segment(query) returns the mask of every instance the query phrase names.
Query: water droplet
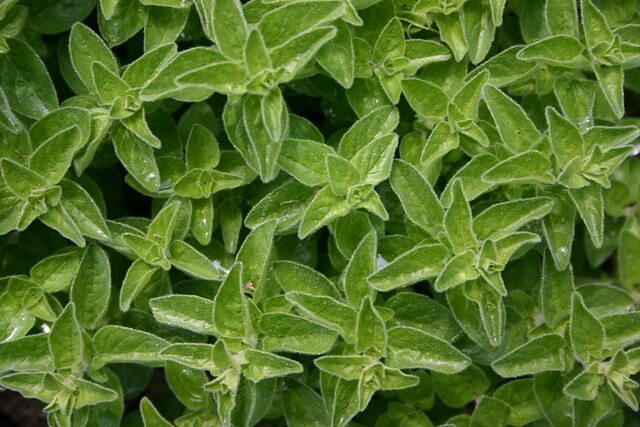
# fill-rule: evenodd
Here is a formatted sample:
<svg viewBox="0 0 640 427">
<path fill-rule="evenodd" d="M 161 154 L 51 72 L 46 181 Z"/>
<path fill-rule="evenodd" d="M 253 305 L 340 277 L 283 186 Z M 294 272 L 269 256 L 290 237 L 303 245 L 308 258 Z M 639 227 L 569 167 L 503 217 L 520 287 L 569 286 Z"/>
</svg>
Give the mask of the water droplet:
<svg viewBox="0 0 640 427">
<path fill-rule="evenodd" d="M 591 117 L 584 117 L 578 120 L 578 126 L 581 131 L 585 131 L 587 130 L 593 126 L 593 121 Z"/>
<path fill-rule="evenodd" d="M 388 265 L 389 263 L 387 260 L 382 257 L 382 255 L 378 254 L 377 253 L 376 260 L 376 267 L 377 269 L 381 269 Z"/>
</svg>

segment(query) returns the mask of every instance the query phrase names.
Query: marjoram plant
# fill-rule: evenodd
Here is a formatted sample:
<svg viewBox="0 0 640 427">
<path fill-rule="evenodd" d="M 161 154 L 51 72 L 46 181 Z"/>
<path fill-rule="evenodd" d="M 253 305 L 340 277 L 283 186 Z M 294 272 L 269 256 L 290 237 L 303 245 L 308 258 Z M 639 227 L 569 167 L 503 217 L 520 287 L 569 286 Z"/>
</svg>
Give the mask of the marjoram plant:
<svg viewBox="0 0 640 427">
<path fill-rule="evenodd" d="M 0 399 L 33 399 L 30 404 L 55 427 L 255 427 L 503 427 L 617 427 L 637 425 L 640 370 L 640 43 L 640 1 L 629 0 L 0 0 L 0 388 Z"/>
</svg>

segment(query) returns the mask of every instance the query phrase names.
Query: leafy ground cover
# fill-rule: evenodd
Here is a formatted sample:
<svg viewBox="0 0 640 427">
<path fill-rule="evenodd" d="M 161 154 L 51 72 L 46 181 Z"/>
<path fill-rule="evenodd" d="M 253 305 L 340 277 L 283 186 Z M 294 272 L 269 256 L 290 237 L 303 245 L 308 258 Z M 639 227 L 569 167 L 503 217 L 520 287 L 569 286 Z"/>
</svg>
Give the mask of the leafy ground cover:
<svg viewBox="0 0 640 427">
<path fill-rule="evenodd" d="M 624 426 L 637 421 L 640 360 L 640 217 L 636 208 L 640 194 L 640 96 L 640 4 L 635 0 L 251 0 L 6 0 L 0 3 L 0 386 L 5 390 L 0 407 L 18 425 L 35 425 L 45 415 L 50 426 L 373 426 L 377 427 Z"/>
</svg>

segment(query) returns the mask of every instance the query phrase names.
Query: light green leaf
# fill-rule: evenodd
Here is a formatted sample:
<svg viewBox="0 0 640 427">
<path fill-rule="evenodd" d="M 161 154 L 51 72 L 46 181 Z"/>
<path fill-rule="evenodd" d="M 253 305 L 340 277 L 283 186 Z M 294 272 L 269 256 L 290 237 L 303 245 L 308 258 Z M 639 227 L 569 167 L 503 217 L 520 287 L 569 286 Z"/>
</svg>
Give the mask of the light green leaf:
<svg viewBox="0 0 640 427">
<path fill-rule="evenodd" d="M 285 351 L 306 354 L 322 354 L 329 350 L 333 345 L 337 336 L 337 333 L 312 322 L 297 316 L 281 313 L 266 313 L 261 316 L 259 322 L 259 327 L 261 331 L 265 336 L 264 341 L 266 351 Z"/>
<path fill-rule="evenodd" d="M 356 327 L 357 313 L 353 308 L 329 296 L 313 295 L 301 292 L 287 292 L 285 296 L 287 300 L 295 306 L 297 311 L 303 316 L 314 322 L 339 333 L 341 336 L 350 341 L 353 339 Z"/>
<path fill-rule="evenodd" d="M 35 119 L 39 119 L 58 107 L 57 95 L 52 81 L 44 64 L 30 45 L 22 41 L 12 38 L 7 41 L 9 52 L 3 53 L 0 59 L 0 82 L 5 100 L 14 112 Z"/>
<path fill-rule="evenodd" d="M 258 28 L 262 35 L 268 48 L 273 48 L 281 45 L 304 32 L 307 32 L 325 23 L 330 22 L 340 17 L 343 11 L 343 6 L 342 1 L 324 1 L 312 0 L 303 2 L 292 2 L 286 3 L 280 7 L 269 12 L 264 15 L 258 24 Z"/>
<path fill-rule="evenodd" d="M 329 186 L 327 186 L 318 191 L 308 204 L 303 215 L 298 232 L 299 238 L 305 238 L 333 220 L 348 213 L 349 209 L 347 202 L 342 198 L 335 195 Z"/>
<path fill-rule="evenodd" d="M 523 61 L 534 61 L 560 67 L 568 67 L 584 65 L 586 59 L 583 55 L 584 47 L 580 41 L 571 35 L 557 35 L 534 42 L 528 45 L 518 52 L 517 57 Z"/>
<path fill-rule="evenodd" d="M 245 338 L 250 332 L 248 300 L 244 294 L 243 264 L 236 264 L 229 272 L 217 292 L 214 300 L 213 323 L 219 334 L 224 337 L 239 338 Z"/>
<path fill-rule="evenodd" d="M 415 284 L 427 279 L 436 277 L 443 268 L 449 257 L 449 251 L 444 245 L 438 244 L 427 244 L 425 245 L 420 245 L 398 257 L 368 278 L 369 285 L 375 289 L 383 292 Z"/>
<path fill-rule="evenodd" d="M 140 402 L 140 412 L 142 420 L 144 427 L 170 427 L 173 425 L 165 419 L 153 405 L 148 397 L 143 397 Z"/>
<path fill-rule="evenodd" d="M 387 331 L 383 320 L 369 297 L 365 297 L 362 301 L 357 317 L 356 332 L 356 338 L 355 347 L 356 351 L 363 354 L 367 354 L 373 357 L 380 357 L 385 355 L 386 351 Z"/>
<path fill-rule="evenodd" d="M 215 262 L 211 261 L 203 254 L 190 245 L 180 240 L 178 240 L 171 243 L 169 247 L 171 258 L 171 264 L 177 268 L 195 277 L 208 280 L 222 280 L 222 273 L 219 268 L 216 268 Z"/>
<path fill-rule="evenodd" d="M 571 316 L 569 324 L 569 335 L 576 358 L 584 363 L 598 359 L 603 346 L 605 330 L 601 324 L 586 307 L 580 293 L 574 292 L 572 296 L 572 303 Z"/>
<path fill-rule="evenodd" d="M 155 335 L 145 332 L 120 326 L 111 325 L 107 325 L 96 332 L 93 338 L 93 344 L 96 353 L 92 363 L 99 366 L 109 363 L 134 363 L 152 366 L 156 366 L 164 360 L 160 354 L 163 349 L 169 346 L 169 342 Z"/>
<path fill-rule="evenodd" d="M 332 282 L 328 280 L 325 276 L 310 267 L 290 261 L 276 261 L 272 266 L 275 277 L 278 282 L 285 292 L 303 292 L 310 295 L 321 296 L 329 296 L 334 298 L 338 298 L 339 294 Z"/>
<path fill-rule="evenodd" d="M 306 384 L 292 379 L 286 379 L 283 388 L 283 412 L 288 426 L 293 427 L 322 427 L 330 425 L 330 421 L 329 416 L 323 402 L 322 397 Z"/>
<path fill-rule="evenodd" d="M 437 196 L 427 181 L 420 174 L 417 169 L 410 164 L 400 160 L 395 160 L 393 166 L 390 177 L 390 183 L 394 191 L 399 197 L 407 217 L 418 226 L 431 235 L 435 236 L 438 228 L 443 221 L 444 213 Z"/>
<path fill-rule="evenodd" d="M 604 213 L 602 188 L 595 184 L 590 184 L 589 186 L 578 189 L 569 189 L 568 193 L 576 207 L 577 211 L 585 225 L 594 246 L 601 247 L 603 243 L 604 225 Z"/>
<path fill-rule="evenodd" d="M 79 323 L 82 327 L 89 329 L 95 329 L 102 321 L 103 316 L 106 314 L 109 304 L 111 291 L 111 270 L 108 256 L 106 252 L 95 244 L 89 244 L 85 250 L 82 256 L 77 273 L 71 286 L 70 299 L 75 305 L 76 316 Z"/>
<path fill-rule="evenodd" d="M 76 374 L 82 372 L 82 366 L 85 356 L 85 348 L 82 333 L 83 332 L 76 318 L 74 303 L 69 303 L 61 313 L 53 324 L 49 336 L 49 346 L 54 366 L 57 370 L 71 372 Z"/>
<path fill-rule="evenodd" d="M 152 266 L 141 260 L 137 260 L 132 263 L 127 272 L 121 287 L 119 299 L 119 306 L 122 311 L 128 311 L 133 301 L 154 278 L 156 274 L 161 270 L 158 267 Z"/>
<path fill-rule="evenodd" d="M 503 184 L 552 184 L 556 181 L 552 170 L 552 166 L 547 156 L 538 151 L 530 150 L 506 159 L 496 165 L 485 173 L 482 177 L 483 180 L 489 183 L 498 185 Z"/>
<path fill-rule="evenodd" d="M 550 328 L 554 328 L 560 322 L 570 315 L 572 296 L 574 290 L 573 271 L 571 266 L 561 271 L 558 270 L 556 265 L 551 261 L 549 252 L 545 251 L 543 260 L 542 279 L 540 290 L 540 303 L 545 322 Z"/>
<path fill-rule="evenodd" d="M 282 377 L 288 375 L 299 373 L 303 371 L 303 367 L 299 362 L 277 355 L 253 349 L 248 349 L 244 351 L 244 356 L 248 364 L 242 367 L 242 371 L 245 376 L 256 383 L 264 379 L 271 378 Z"/>
<path fill-rule="evenodd" d="M 347 89 L 351 87 L 354 81 L 355 65 L 355 56 L 354 45 L 352 35 L 350 30 L 346 23 L 340 22 L 336 23 L 337 32 L 335 37 L 321 48 L 316 55 L 316 60 L 321 67 L 326 71 L 342 86 Z"/>
<path fill-rule="evenodd" d="M 564 369 L 564 350 L 565 344 L 563 339 L 558 335 L 551 334 L 538 337 L 531 340 L 514 349 L 495 360 L 491 365 L 495 372 L 504 377 L 514 377 L 533 374 L 548 371 L 560 371 Z"/>
<path fill-rule="evenodd" d="M 200 334 L 213 335 L 216 331 L 213 321 L 213 315 L 214 303 L 210 300 L 194 295 L 167 295 L 161 297 L 155 298 L 149 301 L 149 305 L 154 318 L 159 322 L 195 332 Z"/>
<path fill-rule="evenodd" d="M 450 374 L 459 372 L 467 368 L 470 364 L 470 359 L 446 341 L 413 328 L 405 327 L 395 327 L 388 330 L 388 355 L 386 360 L 388 367 L 404 369 L 427 369 L 437 372 Z"/>
<path fill-rule="evenodd" d="M 542 218 L 552 210 L 553 206 L 553 200 L 545 197 L 532 197 L 534 198 L 523 199 L 495 204 L 483 211 L 474 219 L 473 228 L 479 240 L 484 240 L 489 238 L 494 240 L 507 236 L 529 222 Z"/>
<path fill-rule="evenodd" d="M 525 112 L 522 107 L 497 88 L 487 85 L 483 91 L 484 99 L 493 118 L 501 138 L 502 142 L 514 152 L 519 153 L 529 150 L 537 143 L 542 136 Z"/>
<path fill-rule="evenodd" d="M 106 69 L 119 76 L 118 64 L 115 57 L 100 37 L 84 24 L 80 23 L 76 23 L 71 30 L 69 44 L 69 48 L 71 60 L 74 69 L 78 76 L 85 86 L 94 92 L 97 91 L 97 83 L 94 77 L 92 64 L 95 62 L 102 64 Z"/>
</svg>

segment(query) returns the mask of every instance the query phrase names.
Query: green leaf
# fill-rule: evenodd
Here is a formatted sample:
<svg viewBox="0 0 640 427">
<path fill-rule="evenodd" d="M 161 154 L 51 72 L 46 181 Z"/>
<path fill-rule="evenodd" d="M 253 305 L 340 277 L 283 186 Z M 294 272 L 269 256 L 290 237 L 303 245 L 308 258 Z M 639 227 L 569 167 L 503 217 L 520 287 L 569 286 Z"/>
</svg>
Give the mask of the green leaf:
<svg viewBox="0 0 640 427">
<path fill-rule="evenodd" d="M 276 223 L 273 221 L 262 224 L 251 231 L 242 244 L 236 255 L 236 261 L 243 264 L 243 280 L 248 283 L 252 283 L 256 291 L 255 298 L 259 300 L 265 295 L 264 285 L 266 281 L 268 267 L 273 245 L 274 234 L 276 229 Z"/>
<path fill-rule="evenodd" d="M 489 183 L 498 185 L 503 184 L 552 184 L 556 181 L 552 171 L 552 166 L 547 156 L 540 152 L 531 150 L 533 151 L 527 151 L 504 160 L 486 172 L 482 177 L 483 180 Z"/>
<path fill-rule="evenodd" d="M 461 22 L 467 46 L 470 59 L 474 65 L 482 61 L 488 53 L 495 36 L 495 28 L 498 22 L 494 22 L 491 11 L 484 4 L 481 0 L 469 0 L 464 3 L 461 16 Z"/>
<path fill-rule="evenodd" d="M 60 233 L 64 237 L 74 242 L 77 246 L 84 247 L 86 242 L 74 220 L 61 204 L 51 208 L 38 218 L 46 225 Z"/>
<path fill-rule="evenodd" d="M 580 5 L 584 35 L 588 48 L 592 49 L 600 43 L 611 43 L 613 40 L 613 33 L 608 24 L 606 18 L 598 8 L 593 3 L 591 0 L 581 0 Z"/>
<path fill-rule="evenodd" d="M 0 384 L 5 388 L 16 391 L 28 398 L 34 398 L 48 403 L 53 401 L 61 388 L 61 384 L 57 380 L 52 374 L 42 373 L 14 373 L 0 377 Z"/>
<path fill-rule="evenodd" d="M 329 296 L 334 298 L 338 298 L 339 294 L 332 282 L 323 275 L 312 268 L 301 264 L 290 261 L 276 261 L 272 266 L 275 277 L 278 282 L 285 292 L 295 292 L 297 291 L 316 296 Z"/>
<path fill-rule="evenodd" d="M 311 1 L 287 3 L 265 14 L 258 24 L 258 28 L 264 39 L 267 48 L 273 48 L 281 45 L 304 32 L 308 32 L 313 29 L 325 23 L 330 22 L 340 17 L 343 10 L 343 5 L 341 1 L 325 1 L 311 0 Z"/>
<path fill-rule="evenodd" d="M 555 265 L 557 269 L 564 270 L 568 266 L 572 250 L 573 240 L 575 228 L 575 214 L 576 210 L 572 202 L 567 193 L 559 189 L 551 189 L 540 193 L 541 196 L 552 197 L 554 201 L 552 211 L 544 217 L 542 222 L 545 238 Z"/>
<path fill-rule="evenodd" d="M 140 412 L 142 420 L 144 427 L 170 427 L 173 425 L 165 419 L 153 405 L 151 401 L 147 397 L 143 397 L 140 402 Z"/>
<path fill-rule="evenodd" d="M 510 413 L 510 407 L 504 402 L 493 397 L 483 396 L 478 403 L 474 410 L 470 423 L 470 427 L 477 427 L 502 426 L 507 425 L 507 421 Z"/>
<path fill-rule="evenodd" d="M 283 411 L 288 426 L 295 427 L 322 427 L 330 424 L 329 416 L 325 407 L 323 404 L 322 397 L 306 384 L 292 379 L 288 379 L 284 381 L 283 394 Z"/>
<path fill-rule="evenodd" d="M 203 84 L 207 83 L 215 87 L 232 88 L 240 82 L 244 82 L 244 71 L 238 66 L 226 62 L 224 56 L 211 48 L 201 47 L 196 47 L 179 52 L 144 88 L 140 93 L 142 101 L 149 101 L 168 97 L 195 102 L 208 98 L 213 91 Z M 208 77 L 212 76 L 216 79 L 203 81 L 202 77 L 194 73 L 204 72 Z M 199 83 L 189 83 L 187 78 L 190 74 Z M 226 75 L 224 70 L 235 74 Z"/>
<path fill-rule="evenodd" d="M 85 86 L 95 93 L 98 90 L 97 83 L 93 74 L 93 64 L 96 63 L 102 64 L 107 70 L 119 76 L 118 64 L 115 57 L 99 36 L 84 24 L 77 23 L 73 25 L 70 33 L 69 48 L 71 60 L 74 69 L 78 76 Z"/>
<path fill-rule="evenodd" d="M 459 372 L 467 368 L 470 364 L 470 359 L 446 341 L 413 328 L 405 327 L 395 327 L 388 330 L 388 354 L 386 360 L 388 367 L 404 369 L 427 369 L 437 372 L 451 374 Z"/>
<path fill-rule="evenodd" d="M 408 163 L 400 160 L 395 160 L 393 166 L 390 177 L 390 183 L 394 191 L 398 196 L 402 204 L 404 210 L 408 218 L 414 223 L 431 235 L 435 235 L 437 229 L 443 221 L 444 213 L 435 193 L 429 184 L 420 174 L 417 169 Z"/>
<path fill-rule="evenodd" d="M 549 128 L 549 134 L 554 153 L 559 163 L 562 167 L 566 166 L 569 162 L 575 158 L 582 158 L 585 154 L 583 141 L 579 131 L 573 124 L 558 114 L 556 110 L 552 108 L 548 108 L 545 112 Z"/>
<path fill-rule="evenodd" d="M 355 53 L 353 40 L 351 32 L 346 23 L 338 22 L 336 25 L 337 31 L 336 36 L 322 47 L 318 52 L 316 56 L 316 60 L 321 67 L 328 73 L 342 86 L 347 89 L 353 85 L 355 72 Z"/>
<path fill-rule="evenodd" d="M 305 238 L 333 220 L 348 213 L 349 209 L 347 202 L 342 198 L 335 195 L 329 186 L 327 186 L 318 191 L 308 204 L 306 208 L 299 226 L 298 234 L 299 238 Z"/>
<path fill-rule="evenodd" d="M 478 278 L 481 274 L 475 264 L 476 262 L 476 254 L 470 250 L 457 255 L 456 255 L 449 260 L 440 272 L 434 285 L 434 289 L 438 292 L 442 292 L 459 285 Z"/>
<path fill-rule="evenodd" d="M 88 245 L 83 254 L 75 277 L 71 286 L 70 299 L 74 304 L 77 320 L 82 327 L 89 329 L 95 329 L 101 322 L 108 309 L 111 292 L 111 270 L 108 256 L 104 250 L 94 244 Z"/>
<path fill-rule="evenodd" d="M 115 152 L 121 162 L 134 179 L 146 189 L 150 191 L 155 191 L 159 189 L 160 185 L 160 173 L 153 152 L 153 148 L 140 139 L 134 134 L 122 126 L 116 126 L 113 131 L 113 139 Z"/>
<path fill-rule="evenodd" d="M 0 82 L 6 101 L 14 112 L 34 119 L 38 119 L 55 110 L 58 106 L 56 90 L 44 64 L 30 45 L 24 42 L 14 39 L 9 39 L 7 43 L 10 50 L 0 57 Z"/>
<path fill-rule="evenodd" d="M 495 372 L 504 377 L 514 377 L 528 375 L 548 371 L 562 371 L 564 368 L 564 350 L 565 344 L 563 339 L 559 335 L 549 334 L 535 338 L 517 347 L 495 360 L 491 365 Z"/>
<path fill-rule="evenodd" d="M 174 395 L 182 405 L 191 410 L 197 410 L 207 408 L 209 404 L 210 395 L 203 387 L 209 380 L 206 374 L 200 370 L 190 368 L 171 362 L 166 362 L 164 369 L 166 379 L 169 386 Z"/>
<path fill-rule="evenodd" d="M 502 141 L 509 149 L 516 153 L 521 153 L 530 149 L 538 142 L 541 137 L 540 133 L 520 105 L 515 102 L 500 90 L 492 86 L 486 85 L 483 91 L 484 99 L 494 120 Z"/>
<path fill-rule="evenodd" d="M 257 161 L 257 171 L 264 182 L 268 182 L 274 179 L 278 171 L 278 165 L 277 161 L 282 144 L 281 140 L 272 138 L 264 120 L 262 102 L 263 97 L 259 96 L 249 96 L 243 106 L 243 120 L 247 135 L 255 153 Z M 282 114 L 278 114 L 280 122 L 278 126 L 281 130 L 278 134 L 283 135 L 288 127 L 288 114 L 286 114 L 286 107 L 283 105 L 281 110 Z"/>
<path fill-rule="evenodd" d="M 261 316 L 259 320 L 259 327 L 261 331 L 265 336 L 264 341 L 266 351 L 283 351 L 306 354 L 320 354 L 324 353 L 332 347 L 337 336 L 336 332 L 332 331 L 312 322 L 297 316 L 281 313 L 266 313 Z"/>
<path fill-rule="evenodd" d="M 250 332 L 249 315 L 249 309 L 247 299 L 244 293 L 243 264 L 237 263 L 229 272 L 218 290 L 214 299 L 213 323 L 218 333 L 223 337 L 242 338 L 247 337 Z"/>
<path fill-rule="evenodd" d="M 169 247 L 171 258 L 171 264 L 177 268 L 195 277 L 208 280 L 220 280 L 222 277 L 222 273 L 218 267 L 203 254 L 190 245 L 180 240 L 171 243 Z"/>
<path fill-rule="evenodd" d="M 221 374 L 230 367 L 232 362 L 224 346 L 223 341 L 219 340 L 215 345 L 199 343 L 179 343 L 171 345 L 162 350 L 161 355 L 164 359 L 178 363 L 194 369 L 207 370 L 213 373 Z"/>
<path fill-rule="evenodd" d="M 154 148 L 160 148 L 161 144 L 160 140 L 152 133 L 145 117 L 145 109 L 140 109 L 130 116 L 120 120 L 120 123 L 139 140 Z"/>
<path fill-rule="evenodd" d="M 463 371 L 455 374 L 446 374 L 435 372 L 431 374 L 433 379 L 433 386 L 438 397 L 448 406 L 454 408 L 461 408 L 473 400 L 483 396 L 489 388 L 489 380 L 482 370 L 476 366 L 472 365 Z"/>
<path fill-rule="evenodd" d="M 242 367 L 242 371 L 245 376 L 256 383 L 267 378 L 274 378 L 299 373 L 303 371 L 303 367 L 299 362 L 277 355 L 253 349 L 248 349 L 244 351 L 244 356 L 248 364 Z"/>
<path fill-rule="evenodd" d="M 144 34 L 144 48 L 147 53 L 168 43 L 174 42 L 186 26 L 189 15 L 189 9 L 184 8 L 180 9 L 157 7 L 151 7 L 148 11 L 146 24 Z"/>
<path fill-rule="evenodd" d="M 377 138 L 392 133 L 397 126 L 399 121 L 399 114 L 397 109 L 392 106 L 388 106 L 375 109 L 355 122 L 343 135 L 339 143 L 338 154 L 343 157 L 349 160 L 353 158 L 365 145 Z"/>
<path fill-rule="evenodd" d="M 367 234 L 360 242 L 352 254 L 347 265 L 344 270 L 342 278 L 345 293 L 347 300 L 352 306 L 357 307 L 360 305 L 366 296 L 373 296 L 366 279 L 376 271 L 377 243 L 377 235 L 372 231 Z"/>
<path fill-rule="evenodd" d="M 314 363 L 319 370 L 346 380 L 358 380 L 367 367 L 373 366 L 374 359 L 368 356 L 355 355 L 333 356 L 330 355 L 321 357 L 314 360 Z"/>
<path fill-rule="evenodd" d="M 82 134 L 79 127 L 74 126 L 52 135 L 48 140 L 44 142 L 33 152 L 29 161 L 29 165 L 32 170 L 44 177 L 49 184 L 57 184 L 63 177 L 70 167 L 73 157 L 76 152 L 84 143 L 82 139 Z"/>
<path fill-rule="evenodd" d="M 313 295 L 301 292 L 287 292 L 285 296 L 287 300 L 295 306 L 297 311 L 303 316 L 314 322 L 337 332 L 346 339 L 350 341 L 353 339 L 356 327 L 357 313 L 353 308 L 329 296 Z"/>
<path fill-rule="evenodd" d="M 259 31 L 254 29 L 248 34 L 246 42 L 244 46 L 243 54 L 243 58 L 250 76 L 255 76 L 265 72 L 272 66 L 270 58 L 262 36 Z"/>
<path fill-rule="evenodd" d="M 564 387 L 563 391 L 568 395 L 577 399 L 586 400 L 592 400 L 596 398 L 598 394 L 598 389 L 603 381 L 602 376 L 597 373 L 591 372 L 585 370 L 577 375 Z"/>
<path fill-rule="evenodd" d="M 304 185 L 311 186 L 319 186 L 328 183 L 328 179 L 326 167 L 326 158 L 335 153 L 332 147 L 323 143 L 309 140 L 288 139 L 283 141 L 282 148 L 278 162 L 282 169 Z"/>
<path fill-rule="evenodd" d="M 362 301 L 357 317 L 356 332 L 356 337 L 355 348 L 357 352 L 370 355 L 373 357 L 378 357 L 382 356 L 386 353 L 387 331 L 383 320 L 369 297 L 365 297 Z"/>
<path fill-rule="evenodd" d="M 553 35 L 567 35 L 576 37 L 579 36 L 578 17 L 578 10 L 575 0 L 548 0 L 545 9 L 547 24 Z"/>
<path fill-rule="evenodd" d="M 439 337 L 447 341 L 452 341 L 461 334 L 460 328 L 451 313 L 447 307 L 424 295 L 416 293 L 404 292 L 399 292 L 386 301 L 385 307 L 394 312 L 393 323 L 394 324 L 420 329 L 431 335 Z"/>
<path fill-rule="evenodd" d="M 601 187 L 591 183 L 589 186 L 578 189 L 569 189 L 568 193 L 576 207 L 577 211 L 585 225 L 594 246 L 601 247 L 603 243 L 604 223 L 604 212 L 602 191 Z"/>
<path fill-rule="evenodd" d="M 84 353 L 85 349 L 82 333 L 83 332 L 76 318 L 75 307 L 75 303 L 69 303 L 61 313 L 53 324 L 49 336 L 49 346 L 54 366 L 57 370 L 78 373 L 82 371 L 82 366 L 85 357 Z"/>
<path fill-rule="evenodd" d="M 0 369 L 3 371 L 14 371 L 18 372 L 25 371 L 52 371 L 54 368 L 53 360 L 50 353 L 49 346 L 49 334 L 35 334 L 4 342 L 0 344 Z"/>
<path fill-rule="evenodd" d="M 550 328 L 554 328 L 560 322 L 570 315 L 572 296 L 574 289 L 573 271 L 571 266 L 562 270 L 558 270 L 556 265 L 551 261 L 549 252 L 545 251 L 543 260 L 542 275 L 542 280 L 540 290 L 540 303 L 545 322 Z"/>
<path fill-rule="evenodd" d="M 618 118 L 622 118 L 625 112 L 624 101 L 624 74 L 622 66 L 605 66 L 593 65 L 593 71 L 595 72 L 599 86 L 602 91 L 607 102 L 617 119 Z"/>
<path fill-rule="evenodd" d="M 571 316 L 569 324 L 569 335 L 573 349 L 577 359 L 587 364 L 592 358 L 596 360 L 598 359 L 603 346 L 605 329 L 601 324 L 586 307 L 580 293 L 574 292 L 572 296 Z"/>
<path fill-rule="evenodd" d="M 74 280 L 78 271 L 82 257 L 81 252 L 76 250 L 69 250 L 44 258 L 33 266 L 30 271 L 31 279 L 39 285 L 44 290 L 48 292 L 57 292 L 68 288 Z"/>
<path fill-rule="evenodd" d="M 402 80 L 402 92 L 410 105 L 417 115 L 426 119 L 435 121 L 443 119 L 447 114 L 447 109 L 449 101 L 448 96 L 436 85 L 427 81 L 414 78 L 410 78 Z"/>
<path fill-rule="evenodd" d="M 640 334 L 640 316 L 638 312 L 634 311 L 626 313 L 609 315 L 598 319 L 604 327 L 605 331 L 605 347 L 609 349 L 615 349 L 622 348 L 632 343 L 637 341 Z"/>
<path fill-rule="evenodd" d="M 572 35 L 557 35 L 534 42 L 528 45 L 518 52 L 517 57 L 523 61 L 534 61 L 560 67 L 567 67 L 583 65 L 586 61 L 583 55 L 584 47 L 580 41 Z"/>
<path fill-rule="evenodd" d="M 456 180 L 451 186 L 452 201 L 444 216 L 443 223 L 446 236 L 456 254 L 460 254 L 470 248 L 476 247 L 477 245 L 472 223 L 472 214 L 470 206 L 465 198 L 460 180 Z"/>
<path fill-rule="evenodd" d="M 368 278 L 369 285 L 375 289 L 381 291 L 388 291 L 402 287 L 412 285 L 424 280 L 436 277 L 443 268 L 449 257 L 449 251 L 444 245 L 438 244 L 428 244 L 426 245 L 420 245 L 396 258 L 383 268 L 379 270 Z"/>
<path fill-rule="evenodd" d="M 362 183 L 363 179 L 358 169 L 348 160 L 337 155 L 328 155 L 325 160 L 326 164 L 328 181 L 332 192 L 337 196 L 341 197 L 346 196 L 350 189 Z"/>
<path fill-rule="evenodd" d="M 148 264 L 141 260 L 135 260 L 128 269 L 121 288 L 119 299 L 119 306 L 122 311 L 128 311 L 132 303 L 138 295 L 142 292 L 145 287 L 149 285 L 156 275 L 160 270 L 159 268 Z"/>
<path fill-rule="evenodd" d="M 195 295 L 168 295 L 156 298 L 149 301 L 149 306 L 154 317 L 158 322 L 185 329 L 201 334 L 209 335 L 213 335 L 216 331 L 213 321 L 213 313 L 214 305 L 212 301 Z"/>
<path fill-rule="evenodd" d="M 500 203 L 495 204 L 483 211 L 474 219 L 473 226 L 475 233 L 479 240 L 491 239 L 495 240 L 508 235 L 528 223 L 542 218 L 548 214 L 553 208 L 553 200 L 545 197 L 532 197 L 534 198 L 523 199 Z"/>
<path fill-rule="evenodd" d="M 494 394 L 494 397 L 501 400 L 509 405 L 511 409 L 509 416 L 508 422 L 513 425 L 520 426 L 536 420 L 543 416 L 535 397 L 533 387 L 533 379 L 529 379 L 512 380 L 499 387 Z"/>
<path fill-rule="evenodd" d="M 98 330 L 93 338 L 93 344 L 96 353 L 92 363 L 99 366 L 109 363 L 134 363 L 152 366 L 156 366 L 163 360 L 160 354 L 163 349 L 169 346 L 169 342 L 155 335 L 145 332 L 120 326 L 111 325 L 107 325 Z"/>
<path fill-rule="evenodd" d="M 63 179 L 60 183 L 62 194 L 61 204 L 65 209 L 74 219 L 74 221 L 83 235 L 101 241 L 107 240 L 110 236 L 110 232 L 102 213 L 96 203 L 88 192 L 82 187 L 74 181 Z"/>
<path fill-rule="evenodd" d="M 233 0 L 216 0 L 213 2 L 198 0 L 194 2 L 206 34 L 210 38 L 214 41 L 222 53 L 229 58 L 237 60 L 242 58 L 242 48 L 245 42 L 247 35 L 247 25 L 244 18 L 240 2 Z"/>
</svg>

